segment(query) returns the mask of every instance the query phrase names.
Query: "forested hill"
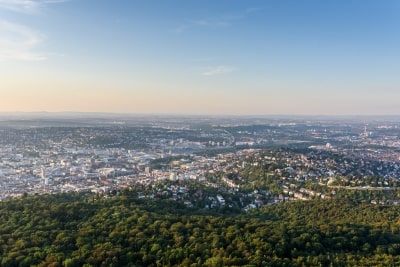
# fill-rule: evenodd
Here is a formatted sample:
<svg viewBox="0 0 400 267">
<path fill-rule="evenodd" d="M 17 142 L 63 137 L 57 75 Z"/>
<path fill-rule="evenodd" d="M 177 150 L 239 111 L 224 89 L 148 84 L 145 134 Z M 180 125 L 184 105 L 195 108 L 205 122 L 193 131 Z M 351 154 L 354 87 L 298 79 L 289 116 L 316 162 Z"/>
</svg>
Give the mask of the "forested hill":
<svg viewBox="0 0 400 267">
<path fill-rule="evenodd" d="M 186 210 L 178 204 L 169 202 L 143 202 L 137 199 L 133 193 L 126 192 L 114 197 L 97 197 L 93 195 L 75 194 L 44 196 L 29 196 L 0 203 L 0 266 L 203 266 L 400 266 L 400 207 L 386 207 L 352 203 L 351 201 L 314 201 L 282 203 L 244 214 L 220 214 L 197 210 Z"/>
</svg>

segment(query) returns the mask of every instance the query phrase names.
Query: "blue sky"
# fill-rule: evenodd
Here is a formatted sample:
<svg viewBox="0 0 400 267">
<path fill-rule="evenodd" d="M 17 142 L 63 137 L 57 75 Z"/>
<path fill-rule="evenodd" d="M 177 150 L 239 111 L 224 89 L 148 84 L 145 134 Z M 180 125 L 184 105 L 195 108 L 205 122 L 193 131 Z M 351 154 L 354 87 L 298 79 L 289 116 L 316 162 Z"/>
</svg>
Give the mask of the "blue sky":
<svg viewBox="0 0 400 267">
<path fill-rule="evenodd" d="M 301 0 L 247 1 L 243 0 L 209 1 L 61 0 L 0 0 L 0 92 L 3 96 L 0 100 L 0 111 L 83 111 L 149 113 L 228 114 L 400 114 L 400 33 L 400 1 L 341 0 L 332 1 Z"/>
</svg>

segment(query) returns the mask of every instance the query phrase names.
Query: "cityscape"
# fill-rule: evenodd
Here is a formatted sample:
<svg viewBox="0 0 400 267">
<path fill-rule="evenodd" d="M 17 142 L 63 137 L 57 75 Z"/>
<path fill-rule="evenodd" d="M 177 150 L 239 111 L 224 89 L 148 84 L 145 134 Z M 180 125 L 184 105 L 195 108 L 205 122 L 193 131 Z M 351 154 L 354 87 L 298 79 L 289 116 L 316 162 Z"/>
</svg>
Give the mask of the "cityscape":
<svg viewBox="0 0 400 267">
<path fill-rule="evenodd" d="M 341 267 L 400 267 L 400 0 L 184 0 L 0 0 L 0 267 Z"/>
<path fill-rule="evenodd" d="M 227 207 L 245 210 L 286 201 L 340 198 L 348 192 L 371 192 L 368 202 L 378 205 L 396 205 L 400 203 L 398 187 L 400 172 L 400 123 L 395 120 L 359 120 L 326 118 L 322 120 L 311 119 L 231 118 L 167 118 L 148 117 L 145 122 L 134 118 L 112 118 L 105 120 L 87 119 L 61 120 L 66 126 L 53 125 L 51 120 L 28 121 L 24 120 L 2 121 L 0 131 L 1 140 L 0 159 L 0 199 L 20 197 L 26 194 L 53 194 L 71 192 L 89 192 L 105 195 L 114 194 L 122 190 L 138 190 L 141 198 L 166 198 L 183 203 L 187 206 L 207 209 Z M 262 172 L 262 177 L 254 177 L 253 172 Z"/>
</svg>

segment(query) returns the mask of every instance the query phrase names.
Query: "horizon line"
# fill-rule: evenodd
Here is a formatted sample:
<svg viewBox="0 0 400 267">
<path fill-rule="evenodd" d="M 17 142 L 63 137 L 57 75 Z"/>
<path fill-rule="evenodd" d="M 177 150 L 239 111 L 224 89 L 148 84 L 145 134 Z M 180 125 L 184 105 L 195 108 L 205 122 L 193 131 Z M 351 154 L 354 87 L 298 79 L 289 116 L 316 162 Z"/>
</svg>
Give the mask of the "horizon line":
<svg viewBox="0 0 400 267">
<path fill-rule="evenodd" d="M 243 114 L 217 113 L 213 114 L 201 113 L 178 113 L 158 112 L 154 113 L 146 112 L 120 112 L 98 111 L 0 111 L 0 115 L 26 115 L 32 114 L 40 115 L 38 114 L 49 115 L 63 115 L 61 114 L 70 115 L 74 114 L 107 115 L 112 115 L 135 116 L 182 116 L 205 117 L 275 117 L 340 117 L 400 117 L 400 114 L 312 114 L 304 113 L 306 114 L 298 113 L 287 114 L 281 113 L 257 114 Z"/>
</svg>

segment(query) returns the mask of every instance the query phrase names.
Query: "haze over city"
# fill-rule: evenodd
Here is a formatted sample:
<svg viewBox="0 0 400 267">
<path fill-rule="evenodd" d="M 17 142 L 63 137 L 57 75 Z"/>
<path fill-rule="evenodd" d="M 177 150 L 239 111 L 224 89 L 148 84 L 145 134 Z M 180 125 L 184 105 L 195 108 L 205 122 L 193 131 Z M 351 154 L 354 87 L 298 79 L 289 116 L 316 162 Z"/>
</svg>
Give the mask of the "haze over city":
<svg viewBox="0 0 400 267">
<path fill-rule="evenodd" d="M 0 0 L 0 267 L 120 267 L 215 267 L 400 266 L 400 0 L 35 0 Z"/>
<path fill-rule="evenodd" d="M 400 115 L 400 79 L 398 74 L 400 69 L 399 1 L 392 0 L 382 1 L 293 1 L 138 1 L 122 0 L 116 5 L 109 0 L 0 0 L 0 112 L 61 112 L 65 111 L 88 112 L 243 115 L 289 114 L 362 115 Z"/>
</svg>

